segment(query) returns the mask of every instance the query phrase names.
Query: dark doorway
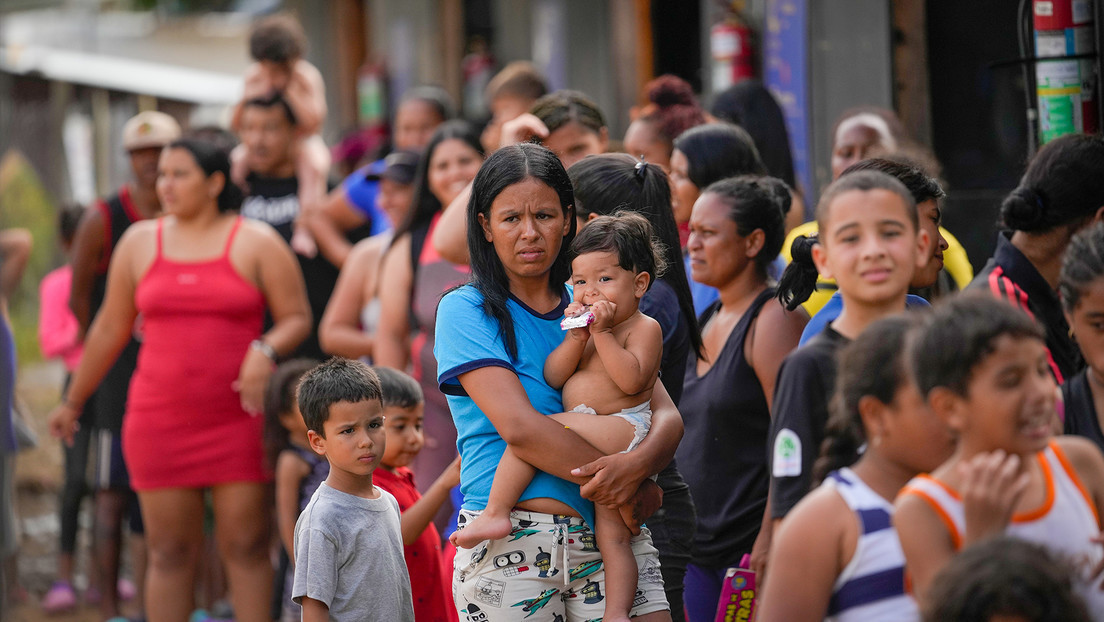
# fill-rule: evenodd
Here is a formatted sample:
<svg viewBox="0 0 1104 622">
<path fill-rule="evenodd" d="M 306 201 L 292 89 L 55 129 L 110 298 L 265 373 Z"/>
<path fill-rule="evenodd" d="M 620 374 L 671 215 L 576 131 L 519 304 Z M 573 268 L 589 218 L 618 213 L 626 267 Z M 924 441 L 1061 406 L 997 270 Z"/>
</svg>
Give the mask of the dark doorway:
<svg viewBox="0 0 1104 622">
<path fill-rule="evenodd" d="M 946 202 L 945 225 L 962 242 L 976 270 L 983 266 L 995 244 L 1000 201 L 1016 185 L 1025 165 L 1028 151 L 1028 124 L 1026 120 L 1025 87 L 1020 66 L 1013 64 L 991 67 L 993 63 L 1018 58 L 1016 3 L 1005 0 L 976 0 L 969 2 L 927 1 L 927 13 L 933 145 L 936 154 L 941 162 L 949 196 Z"/>
<path fill-rule="evenodd" d="M 652 0 L 651 5 L 651 17 L 655 75 L 672 74 L 682 78 L 690 83 L 695 92 L 701 93 L 703 82 L 702 78 L 701 7 L 698 1 L 672 0 Z"/>
</svg>

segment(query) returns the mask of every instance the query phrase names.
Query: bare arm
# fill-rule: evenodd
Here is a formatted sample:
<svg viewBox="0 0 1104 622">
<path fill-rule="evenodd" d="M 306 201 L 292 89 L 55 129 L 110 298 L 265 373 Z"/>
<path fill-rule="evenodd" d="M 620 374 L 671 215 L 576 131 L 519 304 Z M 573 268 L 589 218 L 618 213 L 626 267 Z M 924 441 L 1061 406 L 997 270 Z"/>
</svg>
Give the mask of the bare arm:
<svg viewBox="0 0 1104 622">
<path fill-rule="evenodd" d="M 305 136 L 309 136 L 319 132 L 327 114 L 324 83 L 320 72 L 310 63 L 304 60 L 299 60 L 293 69 L 284 96 L 295 115 L 299 133 Z"/>
<path fill-rule="evenodd" d="M 71 261 L 73 271 L 69 305 L 78 321 L 79 327 L 79 339 L 83 340 L 91 324 L 91 298 L 97 270 L 104 251 L 104 243 L 106 232 L 103 214 L 99 208 L 89 208 L 83 214 L 74 237 Z"/>
<path fill-rule="evenodd" d="M 810 494 L 789 515 L 777 535 L 766 582 L 760 586 L 759 605 L 755 618 L 762 622 L 819 622 L 825 618 L 835 582 L 845 563 L 841 556 L 849 519 L 852 531 L 851 538 L 857 537 L 857 529 L 849 509 L 834 491 L 821 489 Z M 800 597 L 795 599 L 792 586 L 801 586 Z M 855 550 L 852 543 L 850 553 Z"/>
<path fill-rule="evenodd" d="M 568 335 L 550 354 L 546 360 L 544 368 L 545 381 L 554 388 L 561 389 L 569 378 L 574 374 L 578 367 L 590 336 L 588 329 L 584 328 L 576 328 L 568 331 Z M 565 316 L 570 317 L 583 308 L 580 303 L 572 302 L 565 311 Z"/>
<path fill-rule="evenodd" d="M 378 290 L 381 303 L 380 323 L 376 336 L 374 357 L 376 364 L 387 366 L 400 370 L 405 369 L 409 360 L 409 326 L 410 301 L 413 285 L 413 270 L 411 264 L 411 239 L 409 234 L 405 234 L 395 242 L 385 256 Z"/>
<path fill-rule="evenodd" d="M 594 305 L 595 320 L 589 328 L 597 352 L 607 373 L 621 391 L 628 395 L 635 395 L 644 391 L 654 384 L 658 376 L 662 353 L 662 329 L 655 320 L 639 313 L 636 325 L 632 327 L 622 347 L 612 330 L 612 321 L 615 305 L 607 301 L 600 301 Z M 603 320 L 603 315 L 609 319 Z"/>
<path fill-rule="evenodd" d="M 772 406 L 774 391 L 779 369 L 784 359 L 798 346 L 802 332 L 809 318 L 802 308 L 791 312 L 787 311 L 780 305 L 769 301 L 756 320 L 754 330 L 749 337 L 750 345 L 748 359 L 756 374 L 767 401 L 768 409 Z"/>
<path fill-rule="evenodd" d="M 76 422 L 85 404 L 131 338 L 134 320 L 137 314 L 134 301 L 134 293 L 137 280 L 137 264 L 142 253 L 143 237 L 149 238 L 153 232 L 152 228 L 136 226 L 128 230 L 120 242 L 110 267 L 104 304 L 89 330 L 80 363 L 62 403 L 50 414 L 50 428 L 54 435 L 71 443 Z M 153 259 L 146 257 L 145 266 Z"/>
<path fill-rule="evenodd" d="M 306 211 L 303 216 L 303 221 L 316 241 L 319 250 L 328 261 L 339 268 L 343 267 L 353 247 L 344 233 L 365 223 L 367 219 L 349 204 L 344 186 L 340 184 L 323 199 L 319 209 Z"/>
<path fill-rule="evenodd" d="M 320 601 L 305 596 L 301 599 L 302 615 L 302 622 L 329 622 L 329 610 L 327 605 Z"/>
<path fill-rule="evenodd" d="M 29 230 L 20 228 L 0 230 L 0 255 L 3 259 L 0 269 L 0 295 L 5 299 L 9 298 L 18 286 L 21 280 L 30 256 L 33 244 L 33 238 Z"/>
<path fill-rule="evenodd" d="M 419 500 L 401 514 L 401 527 L 403 544 L 408 546 L 414 543 L 426 529 L 439 509 L 449 498 L 449 494 L 452 488 L 459 484 L 460 478 L 460 460 L 458 456 L 441 474 Z"/>
<path fill-rule="evenodd" d="M 299 489 L 304 478 L 308 476 L 311 469 L 305 462 L 288 450 L 280 453 L 277 460 L 275 478 L 275 496 L 277 527 L 280 540 L 292 563 L 295 561 L 294 536 L 295 526 L 299 513 Z"/>
<path fill-rule="evenodd" d="M 259 232 L 253 260 L 260 289 L 264 296 L 273 322 L 272 326 L 260 339 L 273 348 L 279 356 L 293 351 L 311 332 L 311 315 L 302 274 L 298 264 L 290 248 L 270 226 L 250 222 L 249 227 Z M 262 412 L 264 388 L 273 368 L 273 362 L 262 351 L 251 348 L 244 355 L 237 384 L 239 389 L 243 408 L 250 413 Z"/>
<path fill-rule="evenodd" d="M 271 81 L 261 65 L 255 62 L 247 67 L 244 77 L 242 97 L 234 106 L 230 123 L 230 129 L 236 133 L 240 131 L 241 116 L 243 111 L 244 103 L 253 99 L 266 97 L 271 93 L 272 89 Z"/>
<path fill-rule="evenodd" d="M 1067 457 L 1087 491 L 1096 510 L 1098 516 L 1104 519 L 1104 456 L 1092 442 L 1082 438 L 1073 436 L 1060 436 L 1054 440 Z"/>
<path fill-rule="evenodd" d="M 926 502 L 916 495 L 906 494 L 898 498 L 893 519 L 894 526 L 896 527 L 912 582 L 913 593 L 922 608 L 932 581 L 938 573 L 955 554 L 955 546 L 947 527 Z"/>
<path fill-rule="evenodd" d="M 369 301 L 366 287 L 368 278 L 378 278 L 380 259 L 390 236 L 381 236 L 362 241 L 355 246 L 340 274 L 319 326 L 319 338 L 321 347 L 328 353 L 349 358 L 373 355 L 374 337 L 360 328 L 360 312 Z"/>
<path fill-rule="evenodd" d="M 456 264 L 467 265 L 471 261 L 467 244 L 467 208 L 471 193 L 472 184 L 469 184 L 445 209 L 432 233 L 431 242 L 441 257 Z"/>
<path fill-rule="evenodd" d="M 749 335 L 750 346 L 748 358 L 764 393 L 769 409 L 772 405 L 778 371 L 785 357 L 798 345 L 802 331 L 809 318 L 801 307 L 791 313 L 780 306 L 770 301 L 758 316 L 753 332 Z M 759 577 L 765 577 L 771 550 L 775 523 L 771 515 L 771 493 L 769 492 L 759 534 L 755 540 L 751 554 L 751 565 Z"/>
</svg>

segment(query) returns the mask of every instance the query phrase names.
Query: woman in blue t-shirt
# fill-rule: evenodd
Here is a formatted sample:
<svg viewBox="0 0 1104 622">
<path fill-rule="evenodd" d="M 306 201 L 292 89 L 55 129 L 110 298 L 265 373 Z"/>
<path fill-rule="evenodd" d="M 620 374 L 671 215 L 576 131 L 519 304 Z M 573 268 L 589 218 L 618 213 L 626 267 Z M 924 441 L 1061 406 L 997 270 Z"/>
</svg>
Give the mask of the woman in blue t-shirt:
<svg viewBox="0 0 1104 622">
<path fill-rule="evenodd" d="M 605 456 L 546 415 L 562 411 L 561 394 L 544 382 L 543 361 L 564 338 L 559 322 L 572 296 L 564 283 L 570 273 L 565 251 L 575 232 L 572 185 L 562 165 L 551 151 L 529 143 L 502 148 L 487 160 L 474 180 L 467 218 L 472 282 L 445 295 L 438 310 L 435 353 L 438 360 L 438 377 L 456 423 L 461 461 L 461 487 L 465 500 L 459 517 L 460 527 L 485 506 L 499 459 L 508 443 L 518 455 L 541 470 L 527 489 L 511 517 L 515 527 L 508 537 L 458 551 L 453 568 L 458 611 L 476 620 L 520 620 L 540 610 L 544 616 L 562 616 L 565 621 L 601 618 L 603 609 L 604 569 L 593 536 L 593 502 L 622 506 L 632 526 L 659 503 L 658 488 L 647 478 L 669 464 L 682 433 L 681 421 L 667 393 L 656 385 L 652 430 L 639 447 L 629 454 Z M 657 555 L 646 528 L 631 543 L 638 562 L 638 592 L 631 615 L 643 621 L 670 621 Z"/>
</svg>

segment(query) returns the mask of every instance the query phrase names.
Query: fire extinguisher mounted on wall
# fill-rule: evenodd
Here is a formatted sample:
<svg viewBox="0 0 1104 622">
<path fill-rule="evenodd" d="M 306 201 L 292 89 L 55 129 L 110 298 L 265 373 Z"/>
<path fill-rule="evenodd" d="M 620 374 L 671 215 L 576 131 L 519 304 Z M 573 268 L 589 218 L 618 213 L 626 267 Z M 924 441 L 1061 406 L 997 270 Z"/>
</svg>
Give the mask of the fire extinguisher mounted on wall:
<svg viewBox="0 0 1104 622">
<path fill-rule="evenodd" d="M 1032 0 L 1032 17 L 1035 64 L 1035 97 L 1038 108 L 1038 140 L 1041 145 L 1067 133 L 1095 133 L 1098 128 L 1097 92 L 1098 82 L 1096 55 L 1095 9 L 1093 0 Z"/>
<path fill-rule="evenodd" d="M 754 33 L 742 16 L 743 1 L 734 1 L 712 26 L 710 33 L 710 46 L 712 61 L 712 92 L 717 93 L 745 79 L 755 77 Z"/>
</svg>

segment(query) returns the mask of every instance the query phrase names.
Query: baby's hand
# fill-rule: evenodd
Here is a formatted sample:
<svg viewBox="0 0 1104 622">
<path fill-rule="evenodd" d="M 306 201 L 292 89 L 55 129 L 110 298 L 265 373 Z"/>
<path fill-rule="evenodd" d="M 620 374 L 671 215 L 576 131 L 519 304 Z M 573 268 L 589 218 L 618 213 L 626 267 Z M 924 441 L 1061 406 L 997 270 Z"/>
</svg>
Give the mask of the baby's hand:
<svg viewBox="0 0 1104 622">
<path fill-rule="evenodd" d="M 564 318 L 571 318 L 579 316 L 590 310 L 587 306 L 579 302 L 571 302 L 565 310 Z M 568 330 L 569 337 L 577 341 L 586 342 L 589 338 L 590 334 L 585 326 L 580 328 L 572 328 Z"/>
<path fill-rule="evenodd" d="M 611 331 L 614 325 L 614 319 L 616 308 L 616 304 L 606 300 L 600 300 L 590 307 L 595 319 L 591 324 L 589 328 L 591 335 L 596 334 L 600 332 Z"/>
<path fill-rule="evenodd" d="M 268 97 L 274 91 L 269 74 L 263 67 L 259 66 L 247 73 L 244 81 L 242 99 L 245 101 L 255 99 Z"/>
<path fill-rule="evenodd" d="M 564 316 L 567 317 L 574 317 L 580 315 L 587 310 L 587 306 L 582 303 L 573 300 L 565 309 Z"/>
</svg>

